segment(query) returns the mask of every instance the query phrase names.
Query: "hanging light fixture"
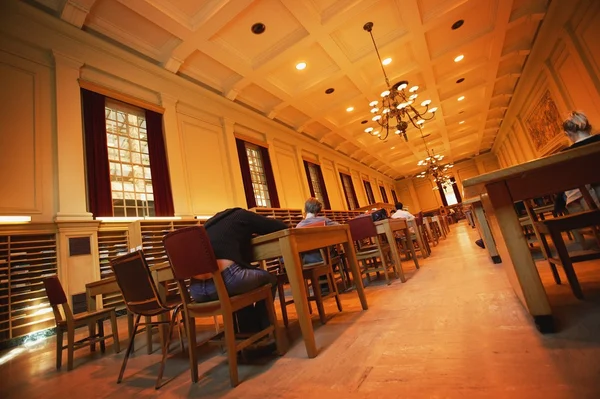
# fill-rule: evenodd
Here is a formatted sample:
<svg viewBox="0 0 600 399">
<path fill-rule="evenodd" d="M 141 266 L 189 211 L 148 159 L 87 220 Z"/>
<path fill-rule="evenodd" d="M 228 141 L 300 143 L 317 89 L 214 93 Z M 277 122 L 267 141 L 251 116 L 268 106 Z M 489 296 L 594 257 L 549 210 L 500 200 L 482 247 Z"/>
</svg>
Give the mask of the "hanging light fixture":
<svg viewBox="0 0 600 399">
<path fill-rule="evenodd" d="M 418 178 L 431 178 L 435 184 L 433 188 L 434 190 L 439 189 L 438 183 L 444 190 L 457 182 L 451 180 L 451 176 L 448 175 L 449 170 L 453 167 L 452 163 L 442 164 L 444 156 L 439 154 L 435 154 L 434 150 L 429 151 L 425 138 L 421 132 L 421 137 L 425 146 L 427 157 L 418 162 L 418 166 L 426 166 L 426 169 L 416 176 Z"/>
<path fill-rule="evenodd" d="M 405 141 L 409 141 L 406 132 L 410 122 L 416 129 L 422 129 L 425 122 L 434 118 L 437 107 L 429 108 L 432 101 L 428 99 L 421 102 L 421 106 L 425 107 L 420 111 L 413 106 L 418 96 L 417 92 L 419 88 L 418 86 L 413 86 L 405 92 L 409 85 L 408 81 L 402 80 L 391 86 L 375 41 L 372 33 L 373 23 L 368 21 L 363 27 L 365 31 L 369 32 L 380 64 L 385 78 L 386 88 L 381 94 L 381 100 L 375 100 L 370 102 L 371 112 L 373 114 L 372 121 L 377 123 L 377 128 L 369 127 L 364 130 L 369 134 L 377 137 L 381 140 L 387 139 L 390 130 L 403 137 Z"/>
</svg>

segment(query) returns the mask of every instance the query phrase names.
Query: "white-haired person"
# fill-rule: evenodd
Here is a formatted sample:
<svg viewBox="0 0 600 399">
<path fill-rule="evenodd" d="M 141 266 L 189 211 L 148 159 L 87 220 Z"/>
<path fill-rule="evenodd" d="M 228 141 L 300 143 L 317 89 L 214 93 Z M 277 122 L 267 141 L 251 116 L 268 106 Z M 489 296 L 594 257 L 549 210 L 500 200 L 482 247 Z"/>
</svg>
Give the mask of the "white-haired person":
<svg viewBox="0 0 600 399">
<path fill-rule="evenodd" d="M 317 198 L 311 197 L 306 200 L 304 208 L 305 218 L 297 224 L 296 228 L 309 227 L 316 225 L 323 225 L 327 226 L 337 225 L 340 224 L 324 216 L 319 215 L 322 209 L 322 204 Z M 319 250 L 304 252 L 302 255 L 303 264 L 317 263 L 322 262 L 323 259 Z"/>
<path fill-rule="evenodd" d="M 584 113 L 579 111 L 574 111 L 563 121 L 563 130 L 572 143 L 566 150 L 572 149 L 591 144 L 600 142 L 600 135 L 592 134 L 592 126 Z M 578 189 L 573 189 L 557 195 L 555 206 L 555 211 L 561 212 L 566 208 L 569 213 L 577 213 L 589 209 L 580 190 Z M 598 206 L 600 206 L 599 198 L 600 196 L 600 185 L 587 185 L 591 196 Z M 585 247 L 585 241 L 580 231 L 574 231 L 575 239 Z"/>
</svg>

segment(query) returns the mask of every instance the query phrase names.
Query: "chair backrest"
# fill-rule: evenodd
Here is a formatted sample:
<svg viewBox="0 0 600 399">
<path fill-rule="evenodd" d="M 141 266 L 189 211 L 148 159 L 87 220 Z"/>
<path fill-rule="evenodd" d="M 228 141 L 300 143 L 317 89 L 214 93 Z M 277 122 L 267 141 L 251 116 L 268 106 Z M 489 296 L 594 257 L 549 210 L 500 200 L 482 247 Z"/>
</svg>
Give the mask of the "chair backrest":
<svg viewBox="0 0 600 399">
<path fill-rule="evenodd" d="M 370 216 L 363 217 L 365 216 L 348 220 L 347 223 L 350 227 L 351 234 L 353 241 L 359 241 L 368 238 L 377 236 L 376 228 Z"/>
<path fill-rule="evenodd" d="M 415 217 L 416 224 L 418 227 L 423 226 L 423 213 L 421 210 Z"/>
<path fill-rule="evenodd" d="M 166 235 L 163 240 L 164 246 L 171 265 L 174 275 L 177 280 L 182 301 L 186 307 L 191 301 L 187 288 L 184 281 L 198 275 L 211 273 L 221 306 L 224 311 L 231 308 L 231 302 L 219 269 L 216 257 L 213 250 L 208 234 L 203 226 L 192 226 L 174 231 Z"/>
<path fill-rule="evenodd" d="M 155 315 L 164 312 L 167 308 L 162 301 L 142 251 L 140 250 L 111 259 L 110 264 L 124 299 L 126 306 L 131 313 L 145 315 Z"/>
<path fill-rule="evenodd" d="M 193 227 L 182 228 L 167 234 L 163 240 L 164 246 L 177 280 L 185 280 L 197 275 L 209 273 L 214 273 L 219 270 L 216 258 L 209 238 L 204 227 L 200 226 L 191 226 Z"/>
<path fill-rule="evenodd" d="M 61 322 L 66 319 L 67 321 L 72 320 L 73 316 L 65 293 L 61 283 L 57 276 L 51 276 L 43 279 L 43 283 L 56 320 L 57 325 Z M 62 306 L 65 318 L 60 312 L 59 306 Z"/>
</svg>

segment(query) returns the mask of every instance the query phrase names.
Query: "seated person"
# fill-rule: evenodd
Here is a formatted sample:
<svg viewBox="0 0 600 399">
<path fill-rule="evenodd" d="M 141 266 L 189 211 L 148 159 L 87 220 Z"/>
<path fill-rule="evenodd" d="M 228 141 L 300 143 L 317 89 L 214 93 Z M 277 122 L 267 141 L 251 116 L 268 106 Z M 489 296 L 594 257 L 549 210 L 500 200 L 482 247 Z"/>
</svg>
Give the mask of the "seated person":
<svg viewBox="0 0 600 399">
<path fill-rule="evenodd" d="M 586 145 L 600 142 L 600 135 L 591 135 L 592 128 L 586 116 L 581 112 L 573 111 L 567 119 L 563 123 L 563 129 L 570 140 L 573 144 L 566 149 L 572 149 Z M 574 189 L 558 195 L 559 208 L 562 201 L 568 210 L 574 213 L 589 209 L 579 189 Z M 600 190 L 600 186 L 595 186 L 590 189 L 590 194 L 598 205 L 598 198 L 597 194 Z"/>
<path fill-rule="evenodd" d="M 403 203 L 399 202 L 395 203 L 396 210 L 391 216 L 391 218 L 396 219 L 400 219 L 413 220 L 416 218 L 410 212 L 403 210 Z"/>
<path fill-rule="evenodd" d="M 207 221 L 204 226 L 209 237 L 228 293 L 233 296 L 245 293 L 271 283 L 273 296 L 277 287 L 277 278 L 268 272 L 251 266 L 252 258 L 252 249 L 251 240 L 254 235 L 266 234 L 288 228 L 283 222 L 265 217 L 241 208 L 231 208 L 218 213 Z M 247 333 L 258 332 L 270 325 L 266 306 L 263 300 L 236 312 L 237 325 L 239 332 Z M 216 288 L 210 274 L 196 276 L 192 278 L 189 290 L 192 298 L 198 302 L 214 301 L 218 299 Z"/>
<path fill-rule="evenodd" d="M 325 224 L 327 226 L 338 225 L 338 223 L 324 216 L 318 216 L 322 209 L 322 205 L 317 198 L 312 197 L 307 199 L 304 206 L 305 218 L 297 224 L 296 228 L 309 227 L 316 224 L 319 225 Z M 302 259 L 304 264 L 307 264 L 323 262 L 323 259 L 319 250 L 302 253 Z M 332 256 L 337 255 L 332 248 Z"/>
</svg>

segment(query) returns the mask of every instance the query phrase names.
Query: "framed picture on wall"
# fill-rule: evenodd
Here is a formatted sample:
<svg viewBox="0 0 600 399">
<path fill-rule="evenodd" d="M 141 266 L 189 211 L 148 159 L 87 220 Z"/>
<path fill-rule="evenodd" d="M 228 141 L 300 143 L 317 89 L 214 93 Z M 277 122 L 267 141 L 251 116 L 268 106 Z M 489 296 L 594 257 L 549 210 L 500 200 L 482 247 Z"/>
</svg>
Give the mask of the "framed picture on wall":
<svg viewBox="0 0 600 399">
<path fill-rule="evenodd" d="M 556 104 L 548 88 L 542 91 L 538 100 L 534 105 L 525 120 L 525 125 L 534 147 L 539 156 L 543 156 L 558 151 L 563 145 L 566 138 L 562 129 L 562 119 Z"/>
</svg>

